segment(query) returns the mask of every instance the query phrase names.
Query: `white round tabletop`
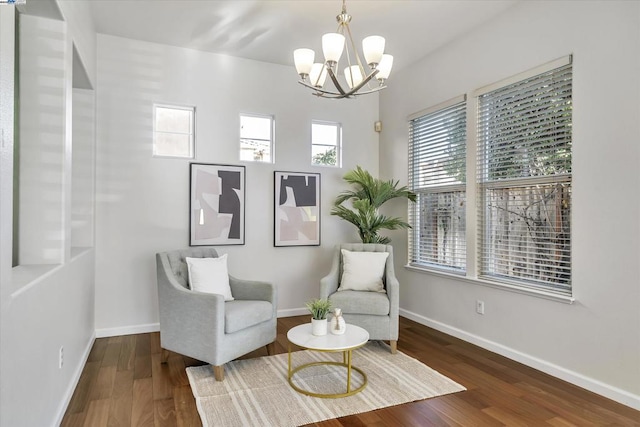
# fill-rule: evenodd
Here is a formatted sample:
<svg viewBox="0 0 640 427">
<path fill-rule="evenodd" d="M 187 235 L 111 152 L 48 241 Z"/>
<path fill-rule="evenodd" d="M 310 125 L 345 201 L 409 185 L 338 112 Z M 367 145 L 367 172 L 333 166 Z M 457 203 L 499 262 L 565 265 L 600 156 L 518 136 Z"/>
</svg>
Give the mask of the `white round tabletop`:
<svg viewBox="0 0 640 427">
<path fill-rule="evenodd" d="M 312 350 L 327 351 L 338 351 L 354 349 L 365 344 L 369 339 L 369 333 L 364 329 L 355 325 L 347 324 L 345 333 L 341 335 L 334 335 L 329 332 L 325 335 L 321 336 L 312 335 L 312 327 L 311 322 L 294 327 L 287 332 L 287 338 L 291 343 L 304 348 Z"/>
</svg>

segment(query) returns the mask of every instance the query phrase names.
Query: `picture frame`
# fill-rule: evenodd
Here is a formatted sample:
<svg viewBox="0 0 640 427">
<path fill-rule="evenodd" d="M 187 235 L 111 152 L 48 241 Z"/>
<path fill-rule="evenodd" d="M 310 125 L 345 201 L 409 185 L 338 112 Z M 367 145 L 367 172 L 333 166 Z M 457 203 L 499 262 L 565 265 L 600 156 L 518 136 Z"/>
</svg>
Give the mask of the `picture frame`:
<svg viewBox="0 0 640 427">
<path fill-rule="evenodd" d="M 197 163 L 190 163 L 190 203 L 189 212 L 190 246 L 223 245 L 245 245 L 245 166 Z"/>
<path fill-rule="evenodd" d="M 317 173 L 278 171 L 274 171 L 274 247 L 293 246 L 319 246 L 321 238 L 320 220 L 321 185 L 321 175 Z"/>
</svg>

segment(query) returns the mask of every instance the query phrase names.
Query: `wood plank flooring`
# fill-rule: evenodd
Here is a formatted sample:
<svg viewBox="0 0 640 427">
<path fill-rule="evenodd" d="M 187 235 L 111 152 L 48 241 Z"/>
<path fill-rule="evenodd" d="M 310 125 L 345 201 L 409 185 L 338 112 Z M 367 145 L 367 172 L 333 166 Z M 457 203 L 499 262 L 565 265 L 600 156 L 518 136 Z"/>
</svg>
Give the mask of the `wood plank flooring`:
<svg viewBox="0 0 640 427">
<path fill-rule="evenodd" d="M 513 361 L 401 317 L 398 349 L 465 386 L 468 391 L 313 424 L 321 427 L 454 426 L 640 426 L 640 411 L 634 410 Z M 167 364 L 160 364 L 159 333 L 151 333 L 100 339 L 96 340 L 63 420 L 62 426 L 201 426 L 200 420 L 184 368 L 203 363 L 171 352 Z M 308 321 L 306 316 L 279 319 L 276 352 L 285 353 L 287 347 L 286 332 L 292 327 Z M 267 355 L 263 347 L 245 357 L 255 357 Z"/>
</svg>

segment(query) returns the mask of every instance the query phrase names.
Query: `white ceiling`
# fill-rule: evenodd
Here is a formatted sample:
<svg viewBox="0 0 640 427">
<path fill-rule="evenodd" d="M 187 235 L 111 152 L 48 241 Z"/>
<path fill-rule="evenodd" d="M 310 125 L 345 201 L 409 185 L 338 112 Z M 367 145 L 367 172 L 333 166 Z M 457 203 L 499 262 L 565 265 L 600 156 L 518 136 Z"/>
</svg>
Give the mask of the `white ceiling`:
<svg viewBox="0 0 640 427">
<path fill-rule="evenodd" d="M 320 56 L 322 34 L 335 31 L 337 27 L 335 16 L 340 12 L 342 4 L 340 0 L 156 0 L 90 0 L 97 32 L 106 34 L 207 51 L 285 65 L 293 65 L 292 50 L 301 47 L 313 48 Z M 503 11 L 519 0 L 447 0 L 443 1 L 419 0 L 349 0 L 346 8 L 352 17 L 351 28 L 356 43 L 366 36 L 375 34 L 384 36 L 387 41 L 385 52 L 394 55 L 394 70 L 405 67 Z"/>
</svg>

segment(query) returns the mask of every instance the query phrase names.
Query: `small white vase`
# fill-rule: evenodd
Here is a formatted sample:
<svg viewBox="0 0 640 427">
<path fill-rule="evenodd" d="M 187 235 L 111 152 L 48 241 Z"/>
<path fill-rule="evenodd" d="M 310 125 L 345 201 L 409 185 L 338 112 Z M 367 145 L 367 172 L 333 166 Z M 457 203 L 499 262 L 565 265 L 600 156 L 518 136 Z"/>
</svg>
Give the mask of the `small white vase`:
<svg viewBox="0 0 640 427">
<path fill-rule="evenodd" d="M 331 333 L 337 335 L 341 335 L 345 333 L 346 327 L 346 323 L 342 315 L 342 312 L 340 308 L 336 308 L 334 311 L 334 315 L 332 319 L 331 318 L 330 329 Z"/>
<path fill-rule="evenodd" d="M 327 319 L 322 319 L 320 320 L 311 318 L 313 319 L 311 320 L 312 326 L 312 334 L 318 336 L 322 336 L 327 334 L 327 326 L 328 324 Z"/>
</svg>

